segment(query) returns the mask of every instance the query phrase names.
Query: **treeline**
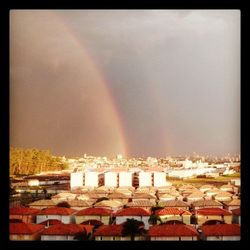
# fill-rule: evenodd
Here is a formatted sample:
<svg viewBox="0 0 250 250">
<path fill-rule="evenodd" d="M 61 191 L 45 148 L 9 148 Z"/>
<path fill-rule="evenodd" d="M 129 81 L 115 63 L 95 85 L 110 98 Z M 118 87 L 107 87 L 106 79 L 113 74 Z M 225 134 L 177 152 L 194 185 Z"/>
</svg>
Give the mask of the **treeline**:
<svg viewBox="0 0 250 250">
<path fill-rule="evenodd" d="M 63 163 L 61 159 L 62 158 L 51 155 L 51 153 L 47 150 L 30 149 L 16 148 L 11 147 L 10 150 L 10 175 L 27 175 L 39 173 L 44 171 L 57 170 L 62 170 L 67 168 L 68 166 L 64 161 Z"/>
</svg>

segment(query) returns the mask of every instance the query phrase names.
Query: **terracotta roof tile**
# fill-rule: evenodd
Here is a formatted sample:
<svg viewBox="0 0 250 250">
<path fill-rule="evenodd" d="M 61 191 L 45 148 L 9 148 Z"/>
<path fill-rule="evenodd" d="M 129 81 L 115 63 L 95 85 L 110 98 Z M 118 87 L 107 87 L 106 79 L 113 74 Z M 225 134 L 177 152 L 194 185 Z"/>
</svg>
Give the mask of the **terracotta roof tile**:
<svg viewBox="0 0 250 250">
<path fill-rule="evenodd" d="M 9 232 L 11 234 L 24 234 L 31 235 L 35 233 L 43 230 L 45 226 L 43 225 L 34 224 L 30 223 L 10 223 Z"/>
<path fill-rule="evenodd" d="M 35 215 L 39 213 L 40 211 L 40 210 L 35 208 L 21 207 L 13 207 L 8 211 L 10 211 L 10 215 Z"/>
<path fill-rule="evenodd" d="M 54 206 L 56 207 L 51 207 L 44 209 L 40 211 L 39 215 L 70 215 L 74 214 L 77 210 L 69 208 L 62 207 L 58 207 Z"/>
<path fill-rule="evenodd" d="M 235 209 L 232 210 L 230 211 L 234 214 L 232 215 L 240 216 L 241 214 L 241 210 L 242 209 L 239 208 Z"/>
<path fill-rule="evenodd" d="M 200 207 L 211 206 L 211 207 L 215 206 L 219 207 L 217 206 L 221 206 L 223 205 L 219 202 L 215 200 L 198 200 L 200 201 L 196 201 L 192 202 L 192 205 L 195 207 Z"/>
<path fill-rule="evenodd" d="M 239 236 L 240 234 L 240 226 L 236 224 L 217 224 L 215 225 L 205 225 L 201 227 L 202 231 L 205 236 Z"/>
<path fill-rule="evenodd" d="M 128 207 L 130 208 L 125 208 L 120 210 L 115 213 L 115 216 L 150 216 L 150 212 L 143 208 L 137 207 Z"/>
<path fill-rule="evenodd" d="M 195 228 L 189 225 L 186 225 L 177 224 L 173 225 L 159 225 L 151 226 L 149 229 L 149 233 L 148 231 L 149 236 L 153 237 L 158 236 L 198 236 L 198 233 Z"/>
<path fill-rule="evenodd" d="M 96 229 L 96 230 L 94 234 L 94 236 L 122 236 L 123 225 L 103 225 Z"/>
<path fill-rule="evenodd" d="M 191 206 L 187 203 L 183 201 L 177 200 L 172 200 L 168 201 L 160 201 L 159 204 L 160 206 L 169 207 L 187 207 Z"/>
<path fill-rule="evenodd" d="M 135 200 L 126 204 L 128 205 L 126 206 L 131 207 L 151 207 L 155 205 L 155 202 L 152 202 L 148 200 Z"/>
<path fill-rule="evenodd" d="M 57 225 L 53 225 L 43 231 L 42 235 L 75 235 L 84 231 L 84 227 L 87 231 L 87 233 L 92 232 L 94 226 L 90 225 L 72 224 L 55 224 Z"/>
<path fill-rule="evenodd" d="M 199 209 L 195 212 L 199 215 L 231 215 L 231 212 L 228 211 L 224 209 L 218 208 L 201 208 L 203 209 Z"/>
<path fill-rule="evenodd" d="M 112 214 L 112 210 L 111 209 L 101 208 L 88 208 L 81 210 L 76 213 L 75 216 L 90 215 L 110 215 Z"/>
<path fill-rule="evenodd" d="M 193 215 L 190 212 L 181 208 L 171 207 L 166 207 L 166 208 L 158 210 L 155 212 L 157 216 L 158 215 L 183 215 L 181 214 L 189 215 Z"/>
</svg>

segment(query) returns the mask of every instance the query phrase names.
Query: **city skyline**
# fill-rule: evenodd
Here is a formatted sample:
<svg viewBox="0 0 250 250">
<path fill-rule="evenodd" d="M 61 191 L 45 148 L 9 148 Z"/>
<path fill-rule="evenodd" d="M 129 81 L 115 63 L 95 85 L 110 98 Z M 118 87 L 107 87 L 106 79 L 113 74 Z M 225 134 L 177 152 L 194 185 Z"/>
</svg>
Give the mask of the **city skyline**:
<svg viewBox="0 0 250 250">
<path fill-rule="evenodd" d="M 231 10 L 99 10 L 57 11 L 14 10 L 10 11 L 10 145 L 16 147 L 36 147 L 42 149 L 49 149 L 53 154 L 69 156 L 80 156 L 85 153 L 89 155 L 112 156 L 119 154 L 130 157 L 142 156 L 163 157 L 167 155 L 189 155 L 193 153 L 218 155 L 235 154 L 240 153 L 240 11 Z"/>
</svg>

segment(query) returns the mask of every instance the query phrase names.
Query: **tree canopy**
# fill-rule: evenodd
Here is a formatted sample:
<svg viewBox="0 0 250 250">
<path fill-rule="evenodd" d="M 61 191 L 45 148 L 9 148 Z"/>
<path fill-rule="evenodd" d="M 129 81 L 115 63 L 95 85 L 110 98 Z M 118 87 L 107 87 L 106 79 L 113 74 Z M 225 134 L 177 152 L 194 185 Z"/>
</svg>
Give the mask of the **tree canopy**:
<svg viewBox="0 0 250 250">
<path fill-rule="evenodd" d="M 54 156 L 47 150 L 40 150 L 32 148 L 31 149 L 15 148 L 11 147 L 10 150 L 10 175 L 29 175 L 39 173 L 43 171 L 58 170 L 62 170 L 67 168 L 68 166 L 60 157 Z"/>
</svg>

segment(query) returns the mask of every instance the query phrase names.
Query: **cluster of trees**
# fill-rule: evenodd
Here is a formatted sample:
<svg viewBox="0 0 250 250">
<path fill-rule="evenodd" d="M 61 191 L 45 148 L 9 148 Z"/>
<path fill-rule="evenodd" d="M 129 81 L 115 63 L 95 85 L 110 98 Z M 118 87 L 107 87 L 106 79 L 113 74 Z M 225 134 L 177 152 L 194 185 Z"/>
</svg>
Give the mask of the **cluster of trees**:
<svg viewBox="0 0 250 250">
<path fill-rule="evenodd" d="M 62 158 L 51 155 L 51 153 L 47 150 L 30 149 L 16 148 L 11 147 L 10 150 L 10 175 L 27 175 L 39 173 L 43 171 L 58 170 L 66 169 L 68 166 L 64 161 L 63 163 L 61 159 Z"/>
</svg>

